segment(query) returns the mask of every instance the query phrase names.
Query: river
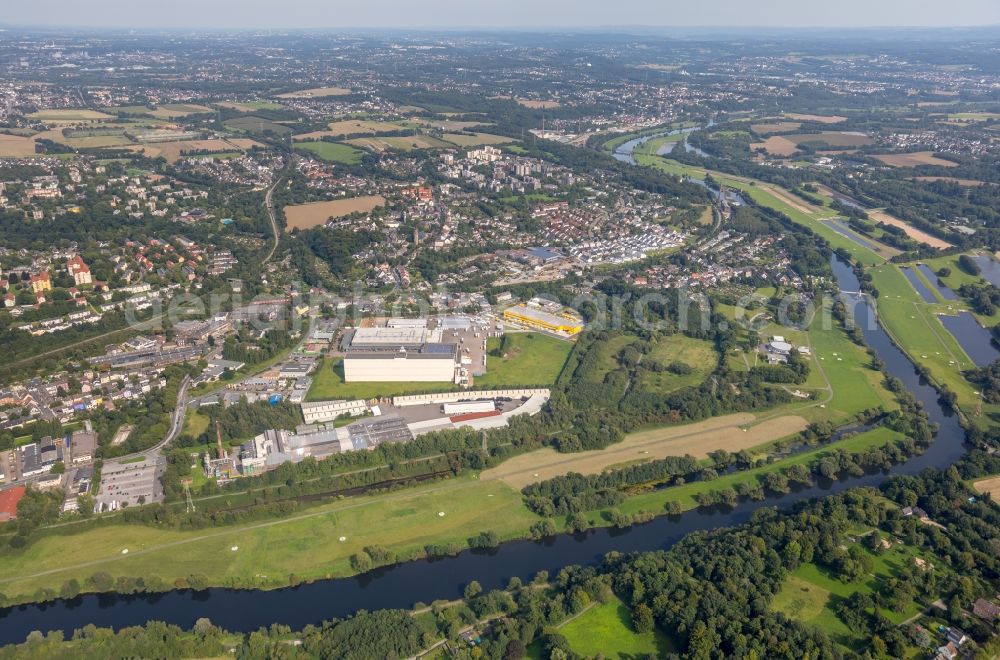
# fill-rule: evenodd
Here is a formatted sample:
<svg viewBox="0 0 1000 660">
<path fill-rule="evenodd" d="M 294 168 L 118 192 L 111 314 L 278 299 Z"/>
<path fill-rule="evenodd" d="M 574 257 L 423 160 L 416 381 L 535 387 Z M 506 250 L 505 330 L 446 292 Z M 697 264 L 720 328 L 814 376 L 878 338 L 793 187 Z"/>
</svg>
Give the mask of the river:
<svg viewBox="0 0 1000 660">
<path fill-rule="evenodd" d="M 477 579 L 486 591 L 506 584 L 510 577 L 529 578 L 542 569 L 553 573 L 565 565 L 597 563 L 609 551 L 646 551 L 669 548 L 688 533 L 745 523 L 756 509 L 767 506 L 788 506 L 800 500 L 862 486 L 878 486 L 887 476 L 879 472 L 860 477 L 824 482 L 781 496 L 772 496 L 761 502 L 745 502 L 730 510 L 694 510 L 679 516 L 664 516 L 624 530 L 598 529 L 575 535 L 561 535 L 542 541 L 515 541 L 489 551 L 466 551 L 455 557 L 411 562 L 378 570 L 352 578 L 319 581 L 298 587 L 267 591 L 213 588 L 205 591 L 178 590 L 162 594 L 118 595 L 84 595 L 71 600 L 13 607 L 0 612 L 0 644 L 21 642 L 30 631 L 59 629 L 69 636 L 73 630 L 88 624 L 118 628 L 155 619 L 189 628 L 201 616 L 230 631 L 248 632 L 277 622 L 297 629 L 334 617 L 343 617 L 360 609 L 409 608 L 416 602 L 458 598 L 467 583 Z M 921 455 L 893 468 L 892 474 L 914 474 L 927 467 L 947 467 L 964 455 L 964 433 L 954 416 L 940 407 L 936 390 L 920 378 L 912 365 L 876 322 L 865 298 L 843 293 L 867 341 L 886 365 L 886 370 L 898 378 L 922 402 L 932 422 L 940 425 L 935 442 Z M 859 282 L 849 267 L 834 258 L 832 266 L 842 291 L 859 291 Z"/>
<path fill-rule="evenodd" d="M 701 129 L 701 125 L 687 128 L 659 132 L 635 138 L 623 143 L 613 150 L 612 156 L 619 161 L 634 165 L 637 164 L 633 155 L 637 147 L 653 139 L 669 136 L 689 134 Z M 704 157 L 709 156 L 706 152 L 689 144 L 687 139 L 679 140 L 684 146 L 685 151 Z M 677 143 L 672 142 L 664 145 L 658 150 L 658 154 L 663 155 L 671 152 Z M 712 126 L 715 122 L 710 120 L 707 126 Z"/>
</svg>

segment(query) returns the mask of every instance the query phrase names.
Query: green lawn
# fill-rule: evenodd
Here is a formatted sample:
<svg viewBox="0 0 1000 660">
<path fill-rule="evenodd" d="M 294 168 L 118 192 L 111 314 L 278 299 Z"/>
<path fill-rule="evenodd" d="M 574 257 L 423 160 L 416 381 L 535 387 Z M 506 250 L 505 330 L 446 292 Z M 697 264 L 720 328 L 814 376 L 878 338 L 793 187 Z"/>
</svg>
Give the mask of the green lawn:
<svg viewBox="0 0 1000 660">
<path fill-rule="evenodd" d="M 295 145 L 296 150 L 307 151 L 319 158 L 326 161 L 347 164 L 355 164 L 360 162 L 363 155 L 362 151 L 348 145 L 344 144 L 322 141 L 316 142 L 303 142 Z"/>
<path fill-rule="evenodd" d="M 839 449 L 849 453 L 859 453 L 869 448 L 883 446 L 902 438 L 902 434 L 887 428 L 878 428 L 840 440 L 835 443 L 812 449 L 758 468 L 728 474 L 710 481 L 696 481 L 673 487 L 647 492 L 630 497 L 618 507 L 623 512 L 633 514 L 642 511 L 661 512 L 668 501 L 676 501 L 680 503 L 683 510 L 695 509 L 698 505 L 696 497 L 704 492 L 734 487 L 739 484 L 760 484 L 765 474 L 787 468 L 793 465 L 807 465 Z M 600 514 L 589 516 L 593 520 L 600 519 Z"/>
<path fill-rule="evenodd" d="M 670 638 L 657 628 L 647 633 L 638 634 L 632 628 L 631 613 L 624 603 L 615 598 L 605 603 L 595 605 L 580 616 L 568 622 L 557 631 L 568 640 L 571 650 L 585 657 L 592 657 L 602 653 L 605 658 L 617 658 L 623 660 L 650 655 L 664 657 L 675 650 Z"/>
<path fill-rule="evenodd" d="M 343 363 L 341 358 L 330 358 L 322 360 L 319 367 L 313 376 L 313 382 L 307 394 L 307 401 L 339 399 L 368 399 L 408 394 L 445 392 L 459 389 L 451 383 L 435 382 L 355 382 L 349 383 L 344 381 Z"/>
<path fill-rule="evenodd" d="M 274 588 L 288 585 L 290 573 L 308 579 L 350 575 L 350 556 L 371 544 L 379 544 L 408 559 L 419 555 L 426 543 L 465 543 L 468 537 L 490 529 L 504 539 L 527 536 L 529 527 L 539 519 L 524 506 L 520 494 L 499 481 L 480 482 L 474 477 L 464 477 L 380 495 L 351 498 L 304 509 L 286 518 L 195 530 L 171 530 L 139 525 L 114 524 L 74 534 L 43 536 L 22 550 L 5 550 L 0 567 L 0 592 L 15 600 L 29 600 L 38 587 L 57 587 L 72 577 L 82 582 L 95 572 L 105 571 L 114 576 L 160 576 L 169 585 L 179 578 L 199 572 L 209 577 L 210 584 Z"/>
<path fill-rule="evenodd" d="M 564 366 L 573 346 L 570 342 L 539 333 L 508 333 L 502 338 L 489 338 L 487 344 L 487 371 L 485 375 L 476 377 L 474 384 L 476 388 L 487 388 L 545 386 L 555 383 Z M 500 357 L 493 357 L 492 352 L 502 347 L 503 353 Z"/>
</svg>

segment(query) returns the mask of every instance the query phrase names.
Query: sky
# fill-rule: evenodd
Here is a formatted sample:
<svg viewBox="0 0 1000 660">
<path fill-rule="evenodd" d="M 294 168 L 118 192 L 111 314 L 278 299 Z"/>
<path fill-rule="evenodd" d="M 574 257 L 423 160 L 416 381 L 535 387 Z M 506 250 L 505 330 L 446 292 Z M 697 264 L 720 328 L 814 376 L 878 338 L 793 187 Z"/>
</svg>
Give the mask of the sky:
<svg viewBox="0 0 1000 660">
<path fill-rule="evenodd" d="M 169 28 L 321 28 L 514 29 L 701 26 L 820 27 L 907 26 L 931 27 L 1000 25 L 1000 0 L 729 0 L 221 0 L 4 0 L 0 23 L 9 26 L 39 26 Z"/>
</svg>

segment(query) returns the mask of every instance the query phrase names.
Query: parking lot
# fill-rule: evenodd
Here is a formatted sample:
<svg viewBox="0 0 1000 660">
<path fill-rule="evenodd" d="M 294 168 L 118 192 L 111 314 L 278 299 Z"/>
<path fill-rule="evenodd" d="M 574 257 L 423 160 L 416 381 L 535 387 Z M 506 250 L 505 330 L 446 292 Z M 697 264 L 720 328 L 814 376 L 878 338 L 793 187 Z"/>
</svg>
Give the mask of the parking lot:
<svg viewBox="0 0 1000 660">
<path fill-rule="evenodd" d="M 160 466 L 150 458 L 146 458 L 139 462 L 122 463 L 107 461 L 102 468 L 100 489 L 96 499 L 103 510 L 113 510 L 125 503 L 129 506 L 139 505 L 141 497 L 143 503 L 160 501 L 163 497 L 162 488 L 157 477 Z"/>
</svg>

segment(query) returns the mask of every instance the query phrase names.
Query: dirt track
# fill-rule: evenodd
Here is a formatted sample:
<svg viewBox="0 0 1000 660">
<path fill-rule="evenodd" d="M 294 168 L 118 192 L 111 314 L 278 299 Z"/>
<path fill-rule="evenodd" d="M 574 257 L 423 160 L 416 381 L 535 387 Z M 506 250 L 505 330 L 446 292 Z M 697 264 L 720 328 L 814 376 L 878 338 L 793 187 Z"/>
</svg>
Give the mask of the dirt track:
<svg viewBox="0 0 1000 660">
<path fill-rule="evenodd" d="M 573 472 L 588 474 L 598 473 L 611 466 L 637 461 L 687 455 L 703 458 L 713 451 L 721 449 L 734 452 L 760 445 L 802 431 L 808 424 L 802 417 L 790 415 L 773 418 L 748 428 L 756 417 L 748 412 L 718 417 L 688 425 L 655 429 L 630 434 L 621 442 L 605 449 L 571 454 L 560 454 L 550 447 L 518 456 L 482 473 L 481 479 L 500 479 L 518 490 L 528 484 Z"/>
</svg>

